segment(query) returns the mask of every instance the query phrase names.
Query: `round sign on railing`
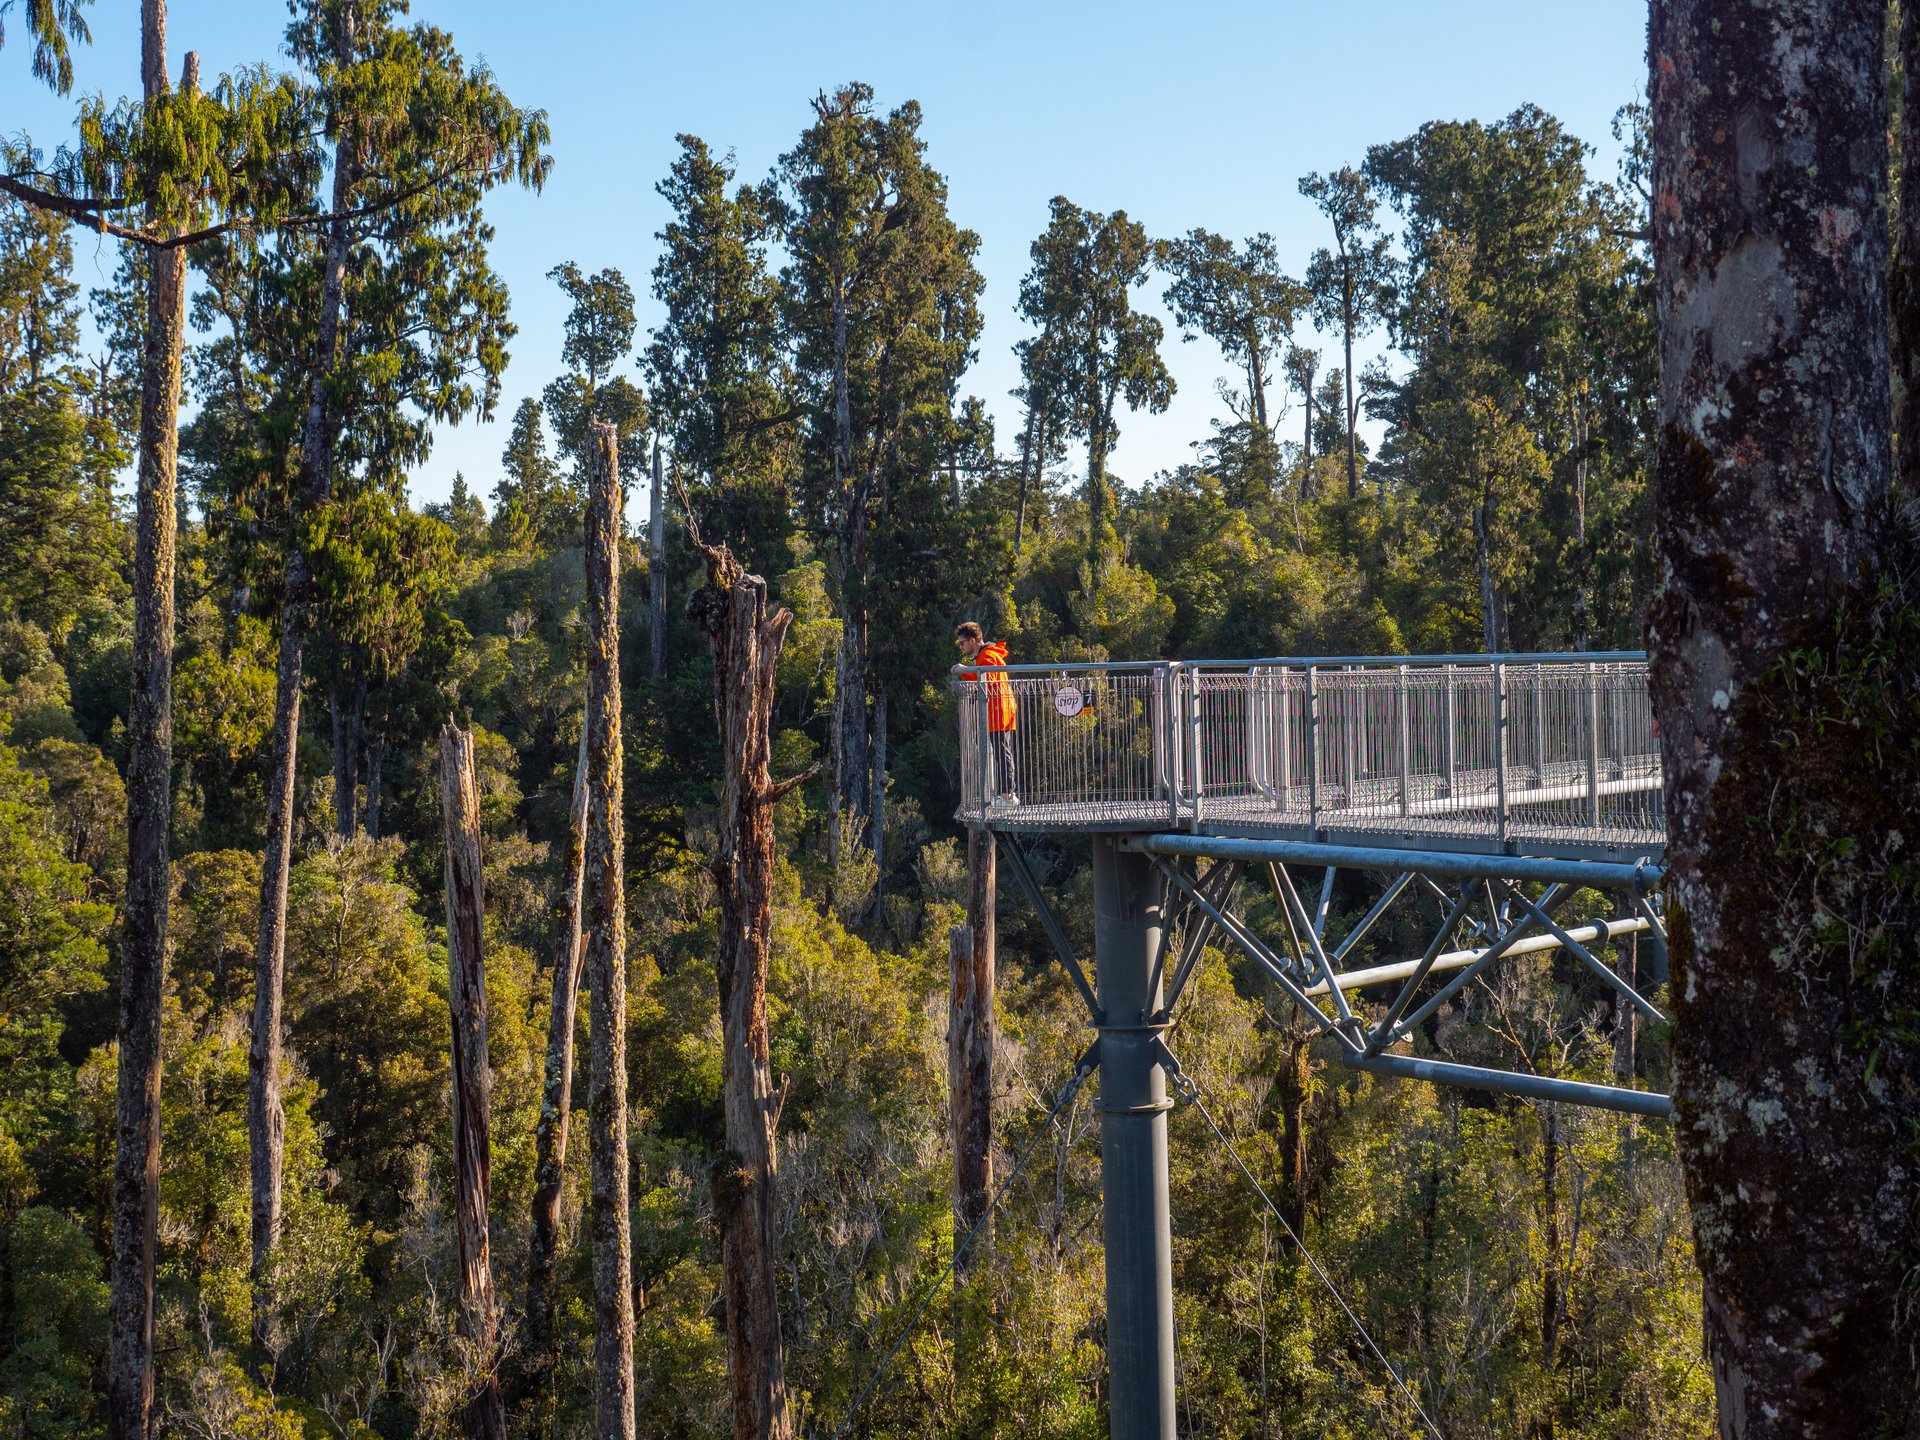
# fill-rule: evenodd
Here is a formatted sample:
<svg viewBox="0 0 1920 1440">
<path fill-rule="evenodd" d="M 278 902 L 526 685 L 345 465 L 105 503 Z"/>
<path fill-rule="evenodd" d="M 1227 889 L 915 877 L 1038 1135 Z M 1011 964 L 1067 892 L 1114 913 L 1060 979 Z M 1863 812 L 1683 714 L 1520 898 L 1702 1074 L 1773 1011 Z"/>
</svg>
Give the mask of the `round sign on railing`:
<svg viewBox="0 0 1920 1440">
<path fill-rule="evenodd" d="M 1072 718 L 1080 714 L 1085 707 L 1085 698 L 1082 691 L 1076 685 L 1064 684 L 1057 689 L 1054 698 L 1054 705 L 1057 713 L 1064 718 Z"/>
</svg>

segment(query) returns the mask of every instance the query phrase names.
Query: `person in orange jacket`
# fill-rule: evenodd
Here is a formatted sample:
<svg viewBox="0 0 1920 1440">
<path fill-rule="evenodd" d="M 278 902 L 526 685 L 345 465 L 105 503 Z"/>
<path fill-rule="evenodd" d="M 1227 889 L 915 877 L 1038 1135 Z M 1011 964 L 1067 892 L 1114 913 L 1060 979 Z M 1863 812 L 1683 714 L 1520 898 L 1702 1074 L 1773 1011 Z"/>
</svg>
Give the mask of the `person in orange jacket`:
<svg viewBox="0 0 1920 1440">
<path fill-rule="evenodd" d="M 981 625 L 967 620 L 956 627 L 955 640 L 966 664 L 982 667 L 980 672 L 960 671 L 961 679 L 984 681 L 987 710 L 987 726 L 994 768 L 994 806 L 1019 805 L 1019 798 L 1015 791 L 1016 760 L 1013 740 L 1018 724 L 1017 706 L 1012 687 L 1004 674 L 983 673 L 990 668 L 1004 668 L 1008 660 L 1004 643 L 986 641 Z"/>
</svg>

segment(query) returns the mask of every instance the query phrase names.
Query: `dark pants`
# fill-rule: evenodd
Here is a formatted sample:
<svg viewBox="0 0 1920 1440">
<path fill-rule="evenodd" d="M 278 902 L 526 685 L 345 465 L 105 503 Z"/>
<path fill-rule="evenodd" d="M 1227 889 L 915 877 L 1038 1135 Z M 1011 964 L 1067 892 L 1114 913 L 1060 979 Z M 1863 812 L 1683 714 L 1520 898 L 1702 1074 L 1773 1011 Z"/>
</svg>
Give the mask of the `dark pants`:
<svg viewBox="0 0 1920 1440">
<path fill-rule="evenodd" d="M 1013 730 L 992 732 L 990 736 L 995 780 L 993 792 L 997 795 L 1013 794 L 1016 788 L 1016 766 Z"/>
</svg>

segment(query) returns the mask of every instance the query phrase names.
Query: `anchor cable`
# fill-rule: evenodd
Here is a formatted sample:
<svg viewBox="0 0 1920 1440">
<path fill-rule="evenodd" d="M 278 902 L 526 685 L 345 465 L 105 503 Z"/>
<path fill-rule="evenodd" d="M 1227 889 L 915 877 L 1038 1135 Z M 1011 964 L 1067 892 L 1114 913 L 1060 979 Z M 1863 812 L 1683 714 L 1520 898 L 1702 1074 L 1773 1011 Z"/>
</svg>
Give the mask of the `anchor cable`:
<svg viewBox="0 0 1920 1440">
<path fill-rule="evenodd" d="M 1400 1374 L 1343 1296 L 1327 1272 L 1307 1247 L 1248 1166 L 1203 1101 L 1196 1081 L 1177 1065 L 1166 1067 L 1171 1052 L 1162 1056 L 1162 1063 L 1181 1098 L 1192 1105 L 1206 1121 L 1222 1147 L 1231 1158 L 1344 1313 L 1364 1342 L 1385 1369 L 1434 1440 L 1444 1440 L 1444 1436 Z"/>
<path fill-rule="evenodd" d="M 906 1322 L 853 1401 L 833 1435 L 833 1440 L 844 1440 L 863 1405 L 929 1305 L 954 1272 L 1044 1140 L 1053 1132 L 1054 1123 L 1073 1101 L 1094 1068 L 1091 1052 L 1081 1057 L 1069 1079 L 1061 1086 L 1052 1110 L 1019 1157 L 1005 1180 L 1000 1184 L 978 1220 L 954 1248 L 953 1255 L 942 1272 L 924 1292 Z"/>
</svg>

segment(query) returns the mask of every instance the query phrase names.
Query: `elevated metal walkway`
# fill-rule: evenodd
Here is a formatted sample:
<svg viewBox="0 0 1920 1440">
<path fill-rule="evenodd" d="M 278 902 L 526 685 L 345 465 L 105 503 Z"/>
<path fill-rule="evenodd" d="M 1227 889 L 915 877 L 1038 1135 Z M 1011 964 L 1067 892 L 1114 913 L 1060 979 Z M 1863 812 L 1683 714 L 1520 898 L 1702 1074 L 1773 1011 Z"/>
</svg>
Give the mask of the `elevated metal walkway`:
<svg viewBox="0 0 1920 1440">
<path fill-rule="evenodd" d="M 1350 657 L 1006 667 L 981 684 L 957 678 L 963 822 L 1009 832 L 1165 832 L 1435 851 L 1621 860 L 1658 860 L 1666 845 L 1660 767 L 1642 656 L 1631 652 L 1568 655 Z M 1014 706 L 1013 774 L 1003 777 L 989 726 L 988 687 L 1001 687 Z M 1017 805 L 995 801 L 1010 783 Z"/>
<path fill-rule="evenodd" d="M 1642 654 L 1270 658 L 1252 661 L 956 668 L 963 822 L 987 833 L 985 882 L 974 885 L 975 933 L 991 934 L 993 858 L 997 850 L 1036 911 L 1098 1034 L 1075 1075 L 1099 1069 L 1112 1435 L 1118 1440 L 1172 1440 L 1176 1433 L 1166 1123 L 1170 1090 L 1197 1095 L 1172 1048 L 1182 999 L 1210 938 L 1235 946 L 1320 1034 L 1332 1059 L 1356 1071 L 1649 1117 L 1670 1115 L 1669 1097 L 1637 1085 L 1636 1027 L 1667 1019 L 1658 1003 L 1668 973 L 1661 892 L 1666 839 L 1661 768 Z M 1462 1048 L 1440 1035 L 1442 1013 L 1472 1025 L 1501 985 L 1539 986 L 1543 981 L 1584 991 L 1579 1052 L 1548 1068 L 1519 1052 L 1502 1068 L 1498 1043 Z M 1092 849 L 1093 966 L 1083 968 L 1021 842 L 1085 833 Z M 1340 870 L 1366 870 L 1370 907 L 1345 927 L 1329 923 Z M 1367 941 L 1371 933 L 1430 936 L 1419 955 L 1377 955 Z M 1320 871 L 1317 899 L 1294 871 Z"/>
</svg>

